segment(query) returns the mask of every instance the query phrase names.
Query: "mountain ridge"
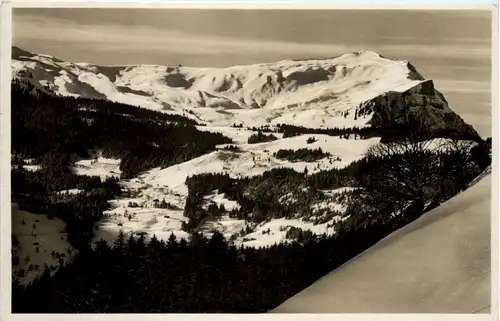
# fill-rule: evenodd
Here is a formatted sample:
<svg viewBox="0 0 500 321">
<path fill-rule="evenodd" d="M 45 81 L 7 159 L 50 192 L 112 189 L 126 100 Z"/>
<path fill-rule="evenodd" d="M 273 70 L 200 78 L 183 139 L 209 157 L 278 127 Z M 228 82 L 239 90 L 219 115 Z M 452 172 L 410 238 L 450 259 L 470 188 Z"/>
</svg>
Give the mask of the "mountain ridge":
<svg viewBox="0 0 500 321">
<path fill-rule="evenodd" d="M 251 127 L 267 125 L 287 124 L 317 128 L 339 128 L 377 126 L 385 127 L 400 124 L 410 115 L 428 123 L 429 128 L 462 132 L 479 138 L 477 132 L 450 109 L 444 96 L 436 90 L 432 79 L 425 79 L 409 61 L 385 58 L 372 51 L 363 51 L 348 53 L 332 58 L 298 60 L 290 59 L 270 63 L 222 68 L 197 68 L 166 65 L 99 66 L 90 64 L 65 62 L 55 57 L 30 53 L 14 46 L 12 70 L 15 77 L 31 76 L 34 83 L 50 88 L 59 95 L 103 99 L 186 116 L 214 126 L 229 126 L 236 123 Z"/>
</svg>

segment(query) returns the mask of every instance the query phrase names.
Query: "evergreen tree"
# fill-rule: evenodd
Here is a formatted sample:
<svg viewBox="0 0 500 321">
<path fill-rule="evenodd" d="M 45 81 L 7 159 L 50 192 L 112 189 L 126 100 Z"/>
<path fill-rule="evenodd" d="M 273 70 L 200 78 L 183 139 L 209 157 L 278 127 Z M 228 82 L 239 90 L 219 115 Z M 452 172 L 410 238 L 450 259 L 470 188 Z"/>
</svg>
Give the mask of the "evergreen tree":
<svg viewBox="0 0 500 321">
<path fill-rule="evenodd" d="M 124 230 L 120 230 L 116 239 L 114 242 L 114 248 L 117 249 L 123 249 L 125 244 L 125 237 L 123 231 Z"/>
</svg>

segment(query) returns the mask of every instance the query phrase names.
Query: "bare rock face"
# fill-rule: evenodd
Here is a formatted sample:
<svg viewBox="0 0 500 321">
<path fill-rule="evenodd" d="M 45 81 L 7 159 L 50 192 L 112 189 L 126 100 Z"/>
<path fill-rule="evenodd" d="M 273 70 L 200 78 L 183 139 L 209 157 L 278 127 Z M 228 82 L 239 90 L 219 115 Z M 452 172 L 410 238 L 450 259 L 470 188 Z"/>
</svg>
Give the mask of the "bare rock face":
<svg viewBox="0 0 500 321">
<path fill-rule="evenodd" d="M 368 123 L 372 126 L 377 127 L 389 127 L 394 124 L 401 125 L 408 124 L 409 119 L 417 120 L 420 123 L 425 125 L 427 130 L 431 132 L 440 131 L 446 131 L 459 133 L 459 136 L 470 138 L 480 138 L 478 133 L 458 115 L 450 109 L 445 98 L 440 92 L 435 89 L 434 84 L 432 80 L 427 80 L 405 91 L 401 92 L 391 91 L 383 95 L 378 96 L 368 102 L 359 109 L 358 114 L 373 113 L 371 118 Z"/>
</svg>

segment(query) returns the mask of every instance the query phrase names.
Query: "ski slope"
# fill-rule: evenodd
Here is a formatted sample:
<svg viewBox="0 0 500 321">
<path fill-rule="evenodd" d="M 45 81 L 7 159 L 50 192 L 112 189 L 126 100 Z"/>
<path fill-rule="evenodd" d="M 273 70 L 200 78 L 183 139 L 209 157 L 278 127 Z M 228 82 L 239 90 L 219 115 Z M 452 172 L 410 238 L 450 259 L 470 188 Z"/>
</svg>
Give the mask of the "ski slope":
<svg viewBox="0 0 500 321">
<path fill-rule="evenodd" d="M 420 218 L 385 238 L 378 243 L 277 307 L 272 313 L 489 313 L 491 307 L 490 214 L 490 185 L 491 175 L 489 174 L 462 193 L 425 214 Z"/>
</svg>

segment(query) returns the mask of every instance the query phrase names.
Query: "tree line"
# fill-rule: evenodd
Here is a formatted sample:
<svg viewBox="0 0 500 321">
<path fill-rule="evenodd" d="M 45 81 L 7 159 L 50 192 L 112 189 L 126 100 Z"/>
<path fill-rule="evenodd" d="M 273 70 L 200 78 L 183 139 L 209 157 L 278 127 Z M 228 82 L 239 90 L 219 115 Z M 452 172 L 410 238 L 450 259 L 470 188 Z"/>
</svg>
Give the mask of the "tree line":
<svg viewBox="0 0 500 321">
<path fill-rule="evenodd" d="M 288 149 L 281 149 L 274 153 L 274 157 L 281 159 L 285 159 L 291 162 L 303 161 L 306 162 L 312 162 L 331 156 L 331 154 L 327 152 L 323 152 L 322 148 L 312 149 L 305 148 L 301 148 L 296 150 Z"/>
<path fill-rule="evenodd" d="M 277 137 L 271 134 L 267 135 L 263 134 L 260 130 L 256 133 L 251 135 L 248 139 L 248 144 L 254 144 L 268 142 L 274 141 L 278 139 Z"/>
<path fill-rule="evenodd" d="M 251 127 L 250 130 L 257 131 L 261 133 L 282 133 L 284 138 L 293 137 L 308 134 L 325 135 L 343 138 L 344 139 L 368 139 L 376 137 L 380 137 L 382 142 L 392 142 L 397 141 L 415 132 L 416 128 L 411 128 L 416 121 L 411 119 L 413 117 L 408 115 L 408 121 L 403 124 L 392 123 L 386 126 L 380 127 L 371 126 L 363 127 L 356 126 L 340 128 L 341 127 L 317 128 L 312 128 L 288 124 L 278 124 L 273 128 L 267 125 L 259 127 Z M 446 138 L 457 140 L 469 140 L 479 142 L 482 140 L 477 134 L 467 131 L 460 131 L 453 129 L 434 129 L 426 131 L 426 136 L 421 139 Z"/>
</svg>

